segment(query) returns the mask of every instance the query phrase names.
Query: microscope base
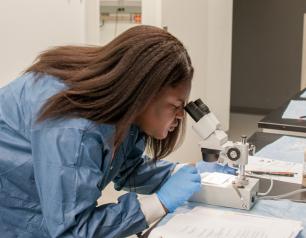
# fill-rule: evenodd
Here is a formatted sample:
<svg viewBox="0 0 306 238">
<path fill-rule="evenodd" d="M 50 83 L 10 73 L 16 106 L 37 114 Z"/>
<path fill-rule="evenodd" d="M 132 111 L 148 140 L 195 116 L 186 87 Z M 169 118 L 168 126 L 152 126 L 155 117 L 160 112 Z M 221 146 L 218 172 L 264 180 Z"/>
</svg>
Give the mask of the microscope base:
<svg viewBox="0 0 306 238">
<path fill-rule="evenodd" d="M 230 179 L 225 183 L 221 185 L 217 185 L 203 182 L 201 186 L 201 191 L 194 194 L 189 200 L 193 202 L 199 202 L 214 205 L 247 210 L 250 210 L 254 204 L 257 193 L 259 189 L 259 180 L 255 178 L 247 178 L 249 183 L 243 187 L 245 188 L 236 188 L 233 184 L 235 177 Z"/>
</svg>

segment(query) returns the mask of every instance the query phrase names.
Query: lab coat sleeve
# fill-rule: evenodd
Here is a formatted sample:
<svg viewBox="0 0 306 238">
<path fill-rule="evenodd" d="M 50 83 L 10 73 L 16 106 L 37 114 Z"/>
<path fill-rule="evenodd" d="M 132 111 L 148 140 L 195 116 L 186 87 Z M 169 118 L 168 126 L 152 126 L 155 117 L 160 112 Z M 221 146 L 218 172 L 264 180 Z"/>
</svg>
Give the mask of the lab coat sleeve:
<svg viewBox="0 0 306 238">
<path fill-rule="evenodd" d="M 143 153 L 145 148 L 144 139 L 143 139 L 133 146 L 129 146 L 133 148 L 129 152 L 125 161 L 121 168 L 119 175 L 114 178 L 115 190 L 119 190 L 123 189 L 128 191 L 132 191 L 141 194 L 151 194 L 157 191 L 162 185 L 171 175 L 174 169 L 176 164 L 169 161 L 163 160 L 154 161 Z"/>
<path fill-rule="evenodd" d="M 73 128 L 43 128 L 41 129 L 32 131 L 32 151 L 36 184 L 39 194 L 45 224 L 51 237 L 102 237 L 106 238 L 123 237 L 134 234 L 147 228 L 147 224 L 136 195 L 135 193 L 129 193 L 121 196 L 116 204 L 108 204 L 97 207 L 96 201 L 100 197 L 101 193 L 100 189 L 101 181 L 104 175 L 100 170 L 103 159 L 103 139 L 95 133 Z"/>
</svg>

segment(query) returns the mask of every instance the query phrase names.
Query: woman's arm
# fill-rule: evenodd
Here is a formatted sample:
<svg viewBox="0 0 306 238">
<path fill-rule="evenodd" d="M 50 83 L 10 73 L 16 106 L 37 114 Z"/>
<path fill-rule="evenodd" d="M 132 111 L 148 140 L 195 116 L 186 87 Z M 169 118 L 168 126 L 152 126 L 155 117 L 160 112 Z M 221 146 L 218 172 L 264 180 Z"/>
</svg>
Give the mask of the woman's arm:
<svg viewBox="0 0 306 238">
<path fill-rule="evenodd" d="M 132 191 L 141 194 L 151 194 L 157 191 L 166 180 L 170 177 L 172 173 L 175 168 L 176 164 L 169 161 L 163 160 L 154 161 L 143 153 L 145 148 L 144 139 L 141 140 L 129 150 L 129 152 L 126 156 L 125 162 L 121 167 L 119 174 L 114 178 L 115 188 L 117 190 L 123 189 L 128 191 Z"/>
<path fill-rule="evenodd" d="M 51 237 L 119 237 L 131 235 L 143 230 L 148 226 L 135 193 L 129 193 L 120 197 L 117 204 L 107 204 L 102 206 L 96 207 L 96 201 L 101 196 L 100 186 L 106 172 L 101 171 L 101 163 L 103 163 L 103 141 L 99 135 L 93 132 L 74 128 L 55 128 L 42 127 L 32 131 L 32 149 L 34 169 L 36 185 L 39 194 L 45 225 Z"/>
</svg>

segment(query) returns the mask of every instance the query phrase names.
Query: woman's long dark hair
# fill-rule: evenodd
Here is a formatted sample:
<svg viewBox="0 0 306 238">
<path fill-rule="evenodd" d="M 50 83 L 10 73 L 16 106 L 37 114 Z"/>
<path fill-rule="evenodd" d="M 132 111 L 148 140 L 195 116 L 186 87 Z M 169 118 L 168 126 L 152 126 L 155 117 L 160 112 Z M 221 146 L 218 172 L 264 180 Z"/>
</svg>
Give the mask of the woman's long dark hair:
<svg viewBox="0 0 306 238">
<path fill-rule="evenodd" d="M 156 27 L 142 25 L 131 28 L 120 35 L 108 44 L 102 47 L 94 46 L 61 46 L 46 51 L 39 55 L 33 65 L 28 68 L 25 72 L 45 73 L 58 77 L 68 85 L 67 89 L 58 93 L 50 98 L 43 107 L 38 118 L 38 122 L 48 118 L 65 117 L 69 118 L 76 117 L 82 117 L 98 123 L 114 124 L 116 128 L 116 133 L 114 137 L 114 149 L 121 144 L 128 129 L 135 119 L 155 96 L 165 87 L 169 86 L 173 87 L 184 81 L 192 79 L 193 71 L 190 59 L 186 50 L 180 41 L 166 31 Z M 163 140 L 158 140 L 147 136 L 147 145 L 155 159 L 162 158 L 171 153 L 181 140 L 184 129 L 184 121 L 175 131 L 168 134 L 168 137 Z"/>
</svg>

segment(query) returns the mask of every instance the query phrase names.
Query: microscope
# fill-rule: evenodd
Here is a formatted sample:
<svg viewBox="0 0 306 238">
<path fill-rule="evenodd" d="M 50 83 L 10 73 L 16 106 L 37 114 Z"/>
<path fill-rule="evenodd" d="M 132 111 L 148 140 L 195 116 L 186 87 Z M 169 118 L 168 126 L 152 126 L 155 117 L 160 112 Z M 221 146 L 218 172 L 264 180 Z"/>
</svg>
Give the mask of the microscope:
<svg viewBox="0 0 306 238">
<path fill-rule="evenodd" d="M 214 162 L 226 164 L 232 167 L 238 168 L 236 175 L 219 174 L 224 181 L 220 184 L 207 182 L 201 173 L 202 182 L 201 185 L 201 190 L 193 195 L 190 199 L 190 201 L 197 202 L 201 202 L 213 205 L 249 210 L 254 204 L 259 187 L 259 180 L 255 178 L 246 177 L 245 171 L 245 167 L 248 162 L 248 156 L 249 152 L 254 152 L 255 147 L 251 146 L 247 143 L 247 137 L 243 135 L 240 142 L 235 142 L 228 141 L 228 136 L 221 128 L 221 124 L 213 113 L 209 110 L 208 106 L 203 103 L 201 99 L 197 99 L 196 101 L 189 102 L 185 107 L 186 112 L 191 116 L 195 123 L 192 127 L 195 132 L 201 137 L 202 141 L 199 142 L 201 149 L 204 161 L 209 162 Z M 213 173 L 212 176 L 217 176 L 218 173 Z"/>
</svg>

